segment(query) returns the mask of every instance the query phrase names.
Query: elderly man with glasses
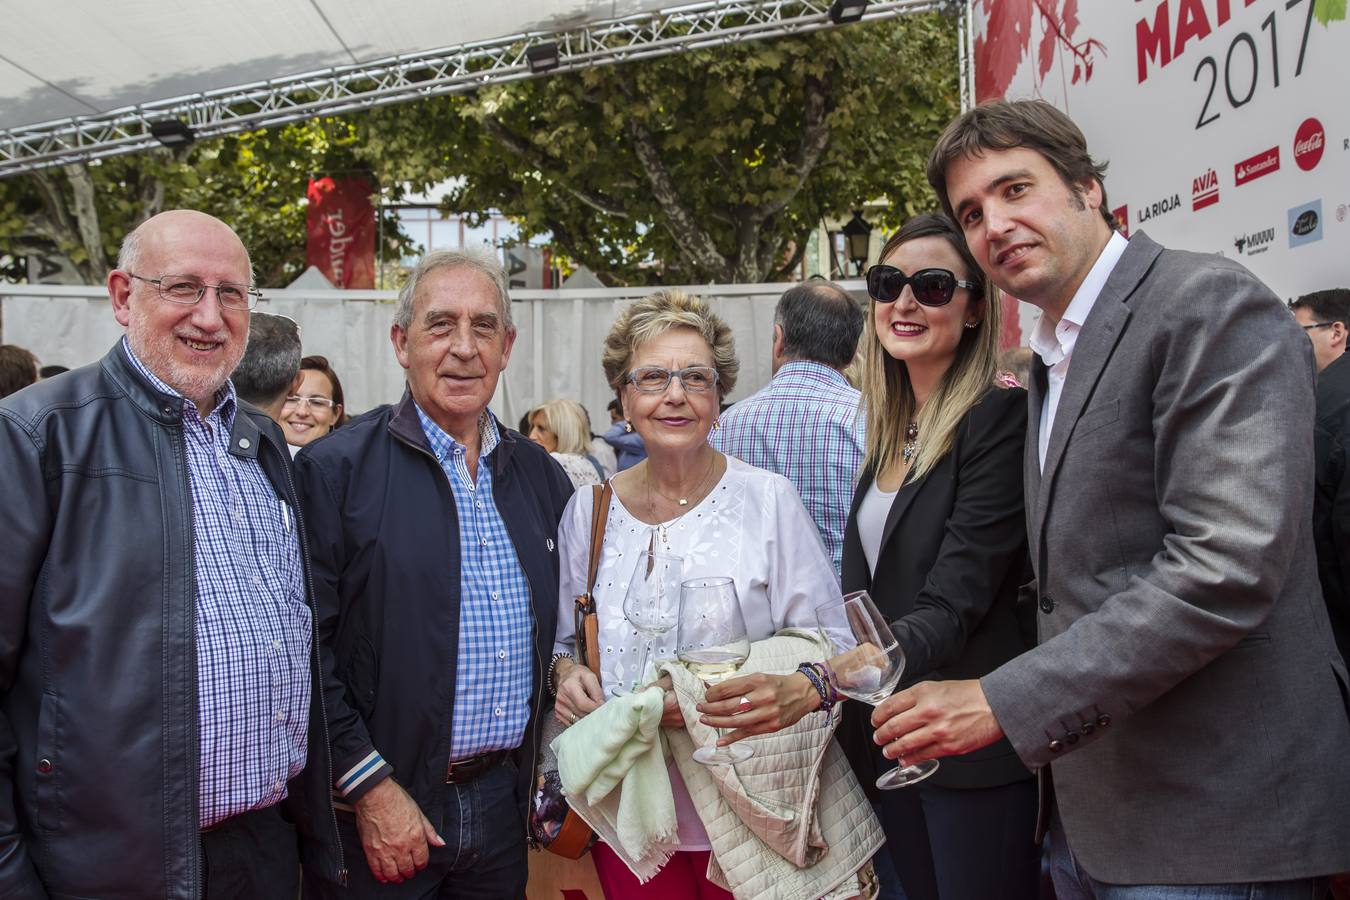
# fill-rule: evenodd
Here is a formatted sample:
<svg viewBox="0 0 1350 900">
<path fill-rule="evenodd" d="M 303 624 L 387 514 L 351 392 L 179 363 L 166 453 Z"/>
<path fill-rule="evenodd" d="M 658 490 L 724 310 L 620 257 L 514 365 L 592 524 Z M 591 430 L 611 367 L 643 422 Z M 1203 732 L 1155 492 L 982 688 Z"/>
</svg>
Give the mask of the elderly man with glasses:
<svg viewBox="0 0 1350 900">
<path fill-rule="evenodd" d="M 128 235 L 107 285 L 114 314 L 127 333 L 100 362 L 0 401 L 0 456 L 6 468 L 0 507 L 0 770 L 0 895 L 11 897 L 293 897 L 298 877 L 297 827 L 312 837 L 313 865 L 340 876 L 342 865 L 327 783 L 331 780 L 326 741 L 309 739 L 323 730 L 308 569 L 287 452 L 276 424 L 238 399 L 228 377 L 243 355 L 255 300 L 248 253 L 228 225 L 202 213 L 180 210 L 155 216 Z"/>
<path fill-rule="evenodd" d="M 311 529 L 319 617 L 316 628 L 323 661 L 342 843 L 351 868 L 345 890 L 319 872 L 306 873 L 306 890 L 318 898 L 521 898 L 527 880 L 525 816 L 538 742 L 546 666 L 554 639 L 559 583 L 557 525 L 573 486 L 545 449 L 504 428 L 488 407 L 515 340 L 505 273 L 494 257 L 471 252 L 439 251 L 420 261 L 401 291 L 390 338 L 409 385 L 402 401 L 373 410 L 305 449 L 295 460 L 299 489 Z"/>
</svg>

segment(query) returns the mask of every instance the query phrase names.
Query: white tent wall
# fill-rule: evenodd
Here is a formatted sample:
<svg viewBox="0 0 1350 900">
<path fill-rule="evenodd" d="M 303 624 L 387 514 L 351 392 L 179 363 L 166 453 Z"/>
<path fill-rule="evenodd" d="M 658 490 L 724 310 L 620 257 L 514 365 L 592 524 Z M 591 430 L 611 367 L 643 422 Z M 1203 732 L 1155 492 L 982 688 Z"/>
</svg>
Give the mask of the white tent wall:
<svg viewBox="0 0 1350 900">
<path fill-rule="evenodd" d="M 607 404 L 613 397 L 600 366 L 604 339 L 620 308 L 656 288 L 584 290 L 520 291 L 513 293 L 512 315 L 519 334 L 491 408 L 512 428 L 532 405 L 559 396 L 575 398 L 585 405 L 597 434 L 608 428 Z M 349 411 L 355 413 L 398 399 L 403 390 L 403 371 L 397 363 L 388 337 L 396 294 L 376 291 L 276 291 L 268 291 L 257 311 L 288 315 L 300 324 L 304 353 L 326 355 L 342 380 Z M 4 342 L 29 348 L 43 364 L 61 364 L 72 368 L 98 360 L 124 333 L 114 319 L 103 288 L 0 284 L 0 334 Z M 771 347 L 775 301 L 790 284 L 714 285 L 682 288 L 703 296 L 732 329 L 740 364 L 739 381 L 728 399 L 734 402 L 764 386 L 771 376 Z M 852 281 L 840 283 L 861 298 L 862 282 Z"/>
</svg>

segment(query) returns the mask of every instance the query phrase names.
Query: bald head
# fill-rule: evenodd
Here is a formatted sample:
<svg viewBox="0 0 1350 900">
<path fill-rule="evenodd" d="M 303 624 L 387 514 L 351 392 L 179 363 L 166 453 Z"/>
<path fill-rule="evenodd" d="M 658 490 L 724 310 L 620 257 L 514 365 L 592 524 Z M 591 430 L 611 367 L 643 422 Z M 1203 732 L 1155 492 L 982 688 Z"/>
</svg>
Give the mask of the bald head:
<svg viewBox="0 0 1350 900">
<path fill-rule="evenodd" d="M 126 328 L 128 343 L 139 361 L 162 382 L 191 401 L 203 417 L 215 408 L 219 394 L 245 351 L 249 327 L 249 310 L 221 305 L 219 284 L 251 286 L 253 278 L 249 256 L 241 241 L 229 226 L 210 215 L 190 210 L 175 210 L 159 214 L 143 223 L 124 241 L 116 269 L 109 274 L 107 285 L 116 320 Z M 171 298 L 163 288 L 170 283 L 206 285 L 194 303 L 191 290 Z"/>
<path fill-rule="evenodd" d="M 138 269 L 145 244 L 166 233 L 172 234 L 187 229 L 201 229 L 208 232 L 215 231 L 225 240 L 234 242 L 243 254 L 249 273 L 249 284 L 253 284 L 253 272 L 250 257 L 246 248 L 230 226 L 213 216 L 196 210 L 179 209 L 166 211 L 152 217 L 144 222 L 125 237 L 119 251 L 117 269 L 140 273 Z"/>
</svg>

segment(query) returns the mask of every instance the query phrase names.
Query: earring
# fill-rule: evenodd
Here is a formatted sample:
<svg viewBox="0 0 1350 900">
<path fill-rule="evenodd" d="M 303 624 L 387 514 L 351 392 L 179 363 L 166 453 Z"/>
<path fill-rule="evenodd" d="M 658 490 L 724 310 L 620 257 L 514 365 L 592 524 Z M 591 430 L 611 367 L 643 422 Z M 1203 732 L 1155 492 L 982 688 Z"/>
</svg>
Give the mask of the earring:
<svg viewBox="0 0 1350 900">
<path fill-rule="evenodd" d="M 625 420 L 624 425 L 624 429 L 625 433 L 632 433 L 633 429 L 631 422 Z"/>
<path fill-rule="evenodd" d="M 977 327 L 980 322 L 976 321 L 974 322 L 969 322 L 965 323 L 964 327 L 968 329 L 973 329 Z"/>
<path fill-rule="evenodd" d="M 711 427 L 713 431 L 719 430 L 721 426 L 720 422 L 720 418 L 714 420 Z"/>
</svg>

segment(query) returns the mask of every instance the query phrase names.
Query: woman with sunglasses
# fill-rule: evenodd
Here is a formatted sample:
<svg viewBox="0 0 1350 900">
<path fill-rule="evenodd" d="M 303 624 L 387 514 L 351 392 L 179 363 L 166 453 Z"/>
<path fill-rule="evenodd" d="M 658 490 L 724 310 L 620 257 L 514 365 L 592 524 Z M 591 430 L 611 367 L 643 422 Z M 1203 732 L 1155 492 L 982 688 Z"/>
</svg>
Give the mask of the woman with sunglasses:
<svg viewBox="0 0 1350 900">
<path fill-rule="evenodd" d="M 1018 587 L 1030 579 L 1021 476 L 1026 417 L 1026 392 L 998 375 L 999 303 L 954 225 L 944 216 L 922 215 L 909 220 L 884 246 L 880 263 L 866 274 L 871 306 L 860 348 L 867 446 L 845 533 L 842 566 L 843 591 L 867 590 L 891 624 L 907 656 L 901 687 L 926 679 L 978 678 L 1029 648 L 1017 617 Z M 934 776 L 914 787 L 875 791 L 876 778 L 895 766 L 874 743 L 870 707 L 848 701 L 837 736 L 862 784 L 877 802 L 891 857 L 908 900 L 1030 900 L 1038 895 L 1039 855 L 1033 840 L 1037 800 L 1035 783 L 1006 740 L 965 756 L 943 759 Z M 774 730 L 801 719 L 800 697 L 819 705 L 792 677 L 754 675 L 722 683 L 708 692 L 706 724 L 743 729 L 729 737 Z M 728 715 L 738 696 L 747 696 L 764 712 L 752 725 Z"/>
</svg>

